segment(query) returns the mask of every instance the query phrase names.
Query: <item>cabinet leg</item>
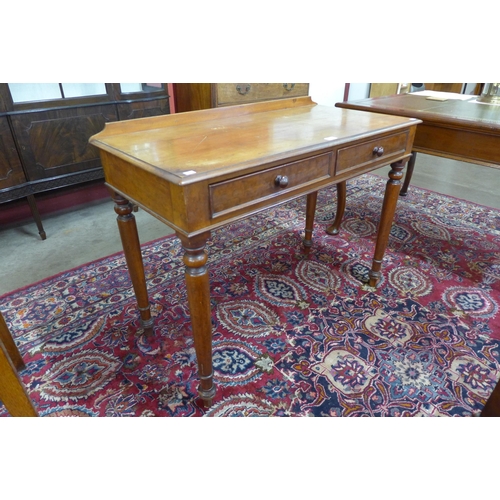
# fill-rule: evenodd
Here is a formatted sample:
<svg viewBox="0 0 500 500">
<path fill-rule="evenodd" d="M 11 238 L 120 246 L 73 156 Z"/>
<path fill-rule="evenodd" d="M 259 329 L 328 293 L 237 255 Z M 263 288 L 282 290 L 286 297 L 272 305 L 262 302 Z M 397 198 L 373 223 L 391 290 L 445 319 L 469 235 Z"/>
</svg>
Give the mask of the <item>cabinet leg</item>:
<svg viewBox="0 0 500 500">
<path fill-rule="evenodd" d="M 40 214 L 39 213 L 34 195 L 28 195 L 27 198 L 28 204 L 29 204 L 32 215 L 36 223 L 41 239 L 44 240 L 46 239 L 46 234 L 43 227 Z"/>
<path fill-rule="evenodd" d="M 415 164 L 417 154 L 414 150 L 410 159 L 407 166 L 404 182 L 400 192 L 400 196 L 406 196 L 408 188 L 410 184 Z"/>
<path fill-rule="evenodd" d="M 142 256 L 135 218 L 133 214 L 133 205 L 126 199 L 116 193 L 112 193 L 112 198 L 115 203 L 114 211 L 118 214 L 117 221 L 126 261 L 136 297 L 141 318 L 141 322 L 146 334 L 152 334 L 153 323 L 148 296 Z"/>
<path fill-rule="evenodd" d="M 369 273 L 369 285 L 375 287 L 381 276 L 380 271 L 384 254 L 386 249 L 394 216 L 399 193 L 401 185 L 402 171 L 405 165 L 405 160 L 391 164 L 391 170 L 389 173 L 389 179 L 387 182 L 377 234 L 376 246 L 372 263 L 372 267 Z"/>
<path fill-rule="evenodd" d="M 315 209 L 316 211 L 317 196 L 318 192 L 314 192 L 307 195 L 306 212 L 305 235 L 303 242 L 304 248 L 307 255 L 312 245 L 312 236 L 314 223 Z"/>
<path fill-rule="evenodd" d="M 336 185 L 337 189 L 337 207 L 336 216 L 334 222 L 326 230 L 327 233 L 333 235 L 338 235 L 340 226 L 345 212 L 346 202 L 346 181 L 342 181 Z"/>
<path fill-rule="evenodd" d="M 185 266 L 185 277 L 189 307 L 200 381 L 198 392 L 207 409 L 211 406 L 216 390 L 213 380 L 212 353 L 212 331 L 209 276 L 206 264 L 207 260 L 206 243 L 211 233 L 204 233 L 188 239 L 183 235 L 177 234 L 181 241 L 185 252 L 183 259 Z"/>
<path fill-rule="evenodd" d="M 16 346 L 7 328 L 4 318 L 0 315 L 0 399 L 3 403 L 10 414 L 15 417 L 36 417 L 38 414 L 17 372 L 20 367 L 24 367 L 24 363 Z M 15 358 L 10 358 L 13 353 Z"/>
</svg>

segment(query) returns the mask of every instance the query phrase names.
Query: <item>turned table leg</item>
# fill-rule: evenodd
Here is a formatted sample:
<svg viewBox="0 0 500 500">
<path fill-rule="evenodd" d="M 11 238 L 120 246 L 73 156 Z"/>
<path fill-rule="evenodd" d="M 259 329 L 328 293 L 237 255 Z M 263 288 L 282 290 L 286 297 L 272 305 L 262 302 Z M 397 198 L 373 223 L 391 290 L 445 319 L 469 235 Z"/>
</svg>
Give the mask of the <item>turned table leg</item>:
<svg viewBox="0 0 500 500">
<path fill-rule="evenodd" d="M 210 233 L 204 233 L 190 238 L 177 233 L 182 243 L 185 253 L 183 259 L 185 266 L 185 277 L 190 314 L 200 382 L 198 392 L 206 408 L 210 407 L 216 390 L 213 380 L 212 353 L 212 331 L 209 276 L 206 264 L 208 256 L 205 249 Z"/>
<path fill-rule="evenodd" d="M 339 229 L 345 212 L 346 200 L 346 181 L 342 181 L 336 185 L 337 189 L 337 207 L 336 216 L 334 221 L 326 230 L 327 234 L 335 235 L 339 233 Z"/>
<path fill-rule="evenodd" d="M 318 193 L 317 191 L 307 195 L 306 210 L 305 237 L 304 238 L 303 243 L 306 253 L 308 253 L 312 245 L 312 237 L 317 198 Z"/>
<path fill-rule="evenodd" d="M 411 181 L 412 176 L 416 160 L 417 152 L 413 151 L 410 159 L 407 166 L 406 171 L 405 178 L 400 192 L 400 196 L 406 196 L 409 185 Z"/>
<path fill-rule="evenodd" d="M 369 272 L 369 285 L 375 287 L 381 276 L 380 269 L 389 238 L 401 184 L 402 172 L 404 168 L 406 159 L 391 164 L 391 169 L 387 183 L 385 192 L 377 235 L 376 245 L 371 269 Z"/>
<path fill-rule="evenodd" d="M 133 214 L 133 205 L 126 199 L 116 193 L 112 193 L 112 198 L 115 203 L 114 211 L 118 214 L 117 221 L 126 261 L 139 308 L 142 325 L 147 334 L 152 334 L 153 320 L 151 314 L 142 257 L 135 217 Z"/>
</svg>

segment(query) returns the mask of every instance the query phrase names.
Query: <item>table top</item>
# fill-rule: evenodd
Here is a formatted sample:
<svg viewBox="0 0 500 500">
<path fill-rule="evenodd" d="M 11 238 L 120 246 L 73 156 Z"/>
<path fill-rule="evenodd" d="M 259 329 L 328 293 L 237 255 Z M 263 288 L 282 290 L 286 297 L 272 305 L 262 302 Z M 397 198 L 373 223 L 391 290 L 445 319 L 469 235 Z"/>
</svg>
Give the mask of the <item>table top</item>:
<svg viewBox="0 0 500 500">
<path fill-rule="evenodd" d="M 372 135 L 403 129 L 416 123 L 413 119 L 347 110 L 315 104 L 309 97 L 303 97 L 167 115 L 117 122 L 107 123 L 104 130 L 90 139 L 90 143 L 136 166 L 178 185 L 184 185 L 265 164 L 325 151 L 345 142 L 368 138 Z"/>
<path fill-rule="evenodd" d="M 427 122 L 431 122 L 477 129 L 500 133 L 500 106 L 477 102 L 477 96 L 440 92 L 425 91 L 413 93 L 379 97 L 347 102 L 337 103 L 338 107 L 343 108 L 376 112 L 417 118 Z"/>
</svg>

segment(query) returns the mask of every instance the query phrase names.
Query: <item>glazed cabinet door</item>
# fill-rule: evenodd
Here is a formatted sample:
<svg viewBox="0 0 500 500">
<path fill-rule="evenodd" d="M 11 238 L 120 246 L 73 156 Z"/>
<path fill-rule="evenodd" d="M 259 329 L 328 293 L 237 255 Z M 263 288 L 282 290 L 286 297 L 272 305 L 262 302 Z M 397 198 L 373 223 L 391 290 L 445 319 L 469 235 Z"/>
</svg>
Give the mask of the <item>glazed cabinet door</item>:
<svg viewBox="0 0 500 500">
<path fill-rule="evenodd" d="M 161 83 L 121 83 L 119 84 L 113 84 L 114 92 L 118 99 L 117 106 L 118 120 L 127 120 L 161 115 L 170 113 L 170 105 L 167 84 Z"/>
</svg>

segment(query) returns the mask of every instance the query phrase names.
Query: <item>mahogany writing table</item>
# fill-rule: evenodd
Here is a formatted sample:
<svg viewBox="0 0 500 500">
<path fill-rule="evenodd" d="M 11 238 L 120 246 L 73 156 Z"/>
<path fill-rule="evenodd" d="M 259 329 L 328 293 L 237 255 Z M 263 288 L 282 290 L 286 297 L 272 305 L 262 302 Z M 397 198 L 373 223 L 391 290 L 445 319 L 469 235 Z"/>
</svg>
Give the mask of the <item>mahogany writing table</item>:
<svg viewBox="0 0 500 500">
<path fill-rule="evenodd" d="M 134 203 L 174 229 L 184 248 L 185 279 L 200 380 L 199 393 L 206 406 L 210 406 L 215 393 L 212 372 L 212 342 L 210 296 L 206 244 L 212 230 L 265 209 L 301 196 L 307 196 L 305 237 L 304 242 L 306 249 L 311 245 L 317 190 L 391 163 L 391 168 L 384 198 L 369 284 L 375 286 L 381 274 L 380 270 L 398 197 L 403 168 L 409 157 L 418 120 L 318 106 L 308 97 L 303 97 L 109 123 L 102 132 L 90 138 L 90 143 L 99 148 L 107 186 L 111 190 L 126 259 L 137 299 L 143 327 L 147 330 L 153 327 L 136 224 L 132 211 Z"/>
<path fill-rule="evenodd" d="M 416 118 L 423 122 L 417 128 L 413 148 L 413 152 L 420 152 L 500 169 L 500 106 L 477 102 L 478 96 L 466 96 L 459 94 L 440 92 L 426 92 L 418 93 L 404 94 L 337 103 L 336 106 L 347 109 L 360 110 Z M 416 154 L 409 162 L 401 194 L 405 194 L 409 185 L 415 162 Z"/>
<path fill-rule="evenodd" d="M 400 192 L 404 196 L 410 183 L 416 157 L 416 151 L 500 169 L 500 106 L 477 102 L 478 96 L 466 96 L 459 94 L 426 91 L 409 94 L 404 94 L 337 103 L 340 108 L 419 118 L 423 122 L 418 125 L 413 146 L 413 155 L 409 162 L 403 186 Z M 500 382 L 495 388 L 482 412 L 482 416 L 500 416 Z M 337 234 L 345 206 L 345 184 L 341 193 L 339 190 L 337 217 L 333 225 L 329 229 L 329 233 Z"/>
</svg>

